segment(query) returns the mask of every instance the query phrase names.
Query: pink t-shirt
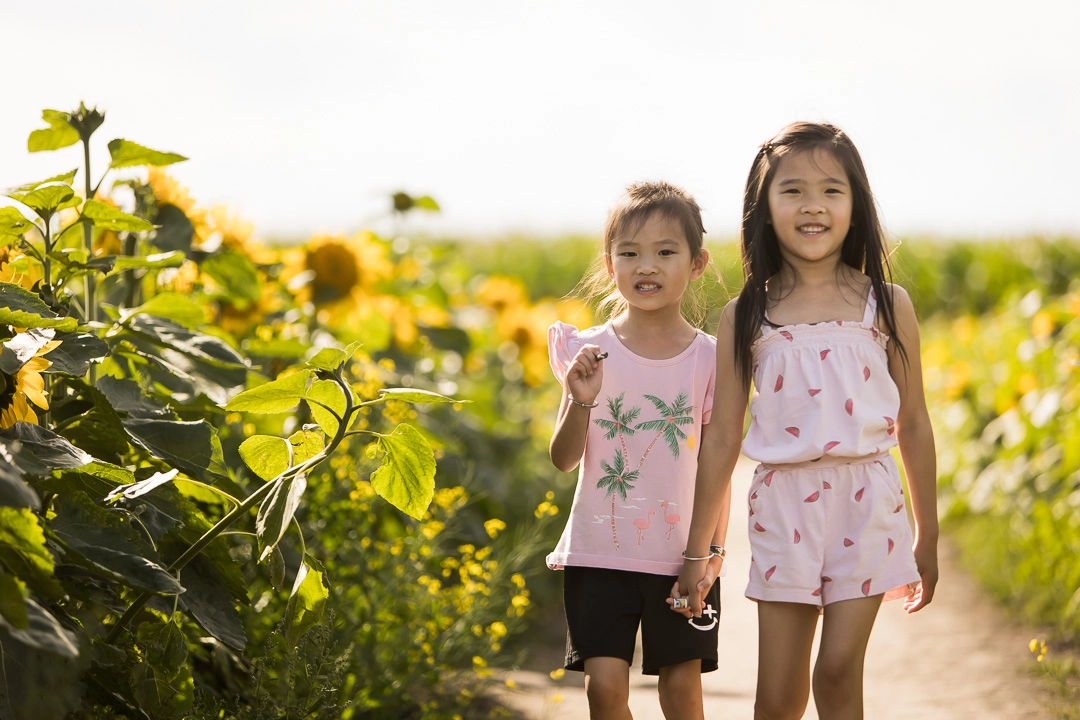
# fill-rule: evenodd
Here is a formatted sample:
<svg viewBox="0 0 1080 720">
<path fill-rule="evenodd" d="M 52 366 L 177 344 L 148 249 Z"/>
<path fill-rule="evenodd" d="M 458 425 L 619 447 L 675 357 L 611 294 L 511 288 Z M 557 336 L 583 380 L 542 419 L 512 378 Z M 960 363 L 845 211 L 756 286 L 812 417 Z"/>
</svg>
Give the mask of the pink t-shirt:
<svg viewBox="0 0 1080 720">
<path fill-rule="evenodd" d="M 609 323 L 582 331 L 558 321 L 548 329 L 550 364 L 561 385 L 570 362 L 583 344 L 594 344 L 610 354 L 603 362 L 603 387 L 595 400 L 601 404 L 591 412 L 585 451 L 579 467 L 577 487 L 567 524 L 555 550 L 547 556 L 548 567 L 583 566 L 675 575 L 681 570 L 692 511 L 701 427 L 710 420 L 715 386 L 716 340 L 702 331 L 679 356 L 657 361 L 635 355 L 620 342 Z"/>
<path fill-rule="evenodd" d="M 871 290 L 862 322 L 829 322 L 784 326 L 778 329 L 763 324 L 761 337 L 752 345 L 754 389 L 750 405 L 751 423 L 741 449 L 746 456 L 765 464 L 797 463 L 818 460 L 825 456 L 838 459 L 874 456 L 896 445 L 894 424 L 900 405 L 899 392 L 889 372 L 886 350 L 888 337 L 874 326 L 877 303 Z"/>
</svg>

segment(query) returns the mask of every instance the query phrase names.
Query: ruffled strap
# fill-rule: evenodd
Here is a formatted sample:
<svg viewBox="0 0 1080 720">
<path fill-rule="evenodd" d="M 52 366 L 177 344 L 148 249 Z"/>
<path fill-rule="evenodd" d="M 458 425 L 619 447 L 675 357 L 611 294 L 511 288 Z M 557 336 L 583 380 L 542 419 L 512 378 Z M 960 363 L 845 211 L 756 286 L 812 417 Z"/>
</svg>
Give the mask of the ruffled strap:
<svg viewBox="0 0 1080 720">
<path fill-rule="evenodd" d="M 580 337 L 578 329 L 574 326 L 557 321 L 548 328 L 548 344 L 549 360 L 552 371 L 560 384 L 565 384 L 565 375 L 573 359 L 584 343 Z"/>
<path fill-rule="evenodd" d="M 877 295 L 871 284 L 864 311 L 863 324 L 869 327 L 873 327 L 876 321 L 877 307 Z"/>
</svg>

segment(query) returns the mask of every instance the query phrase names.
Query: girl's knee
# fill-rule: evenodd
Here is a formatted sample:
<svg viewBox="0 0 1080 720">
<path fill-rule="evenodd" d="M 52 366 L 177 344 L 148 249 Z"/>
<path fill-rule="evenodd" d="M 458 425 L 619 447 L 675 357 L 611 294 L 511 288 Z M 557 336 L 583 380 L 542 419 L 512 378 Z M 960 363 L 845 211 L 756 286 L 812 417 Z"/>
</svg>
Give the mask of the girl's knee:
<svg viewBox="0 0 1080 720">
<path fill-rule="evenodd" d="M 590 708 L 612 709 L 623 707 L 628 707 L 629 699 L 629 684 L 626 678 L 619 677 L 613 674 L 602 673 L 587 676 L 585 685 L 587 698 Z"/>
<path fill-rule="evenodd" d="M 700 715 L 702 703 L 701 673 L 699 660 L 661 669 L 658 685 L 658 691 L 661 707 L 669 717 L 673 712 L 684 717 L 695 717 Z"/>
<path fill-rule="evenodd" d="M 796 720 L 803 717 L 809 699 L 808 694 L 792 690 L 792 691 L 769 694 L 758 694 L 755 701 L 754 714 L 755 720 Z"/>
<path fill-rule="evenodd" d="M 814 670 L 813 681 L 814 694 L 816 698 L 824 698 L 841 699 L 859 694 L 862 680 L 862 665 L 861 658 L 857 660 L 849 658 L 819 658 Z"/>
</svg>

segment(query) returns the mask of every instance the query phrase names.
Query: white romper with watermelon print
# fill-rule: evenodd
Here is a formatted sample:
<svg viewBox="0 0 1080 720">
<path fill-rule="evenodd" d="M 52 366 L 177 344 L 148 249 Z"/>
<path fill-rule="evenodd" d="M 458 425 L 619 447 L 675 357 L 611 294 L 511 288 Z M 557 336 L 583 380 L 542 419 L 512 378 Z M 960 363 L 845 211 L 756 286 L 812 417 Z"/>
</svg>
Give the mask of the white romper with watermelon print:
<svg viewBox="0 0 1080 720">
<path fill-rule="evenodd" d="M 558 381 L 565 386 L 565 374 L 575 355 L 584 344 L 595 344 L 610 355 L 603 361 L 603 384 L 596 401 L 600 405 L 591 411 L 588 434 L 569 518 L 556 548 L 545 559 L 551 569 L 574 566 L 633 571 L 659 575 L 676 575 L 681 571 L 692 511 L 701 427 L 710 420 L 715 384 L 716 339 L 699 330 L 695 339 L 676 357 L 659 360 L 645 358 L 631 352 L 617 337 L 610 323 L 582 330 L 557 321 L 548 331 L 550 365 Z"/>
<path fill-rule="evenodd" d="M 825 605 L 843 600 L 883 594 L 886 600 L 905 597 L 919 578 L 912 549 L 912 540 L 898 468 L 889 450 L 897 444 L 894 425 L 900 404 L 899 392 L 889 373 L 886 349 L 889 337 L 875 327 L 877 301 L 871 289 L 862 322 L 827 322 L 776 327 L 766 324 L 752 347 L 754 388 L 750 406 L 751 422 L 742 447 L 744 454 L 759 462 L 749 490 L 749 530 L 752 555 L 747 597 L 757 600 Z"/>
</svg>

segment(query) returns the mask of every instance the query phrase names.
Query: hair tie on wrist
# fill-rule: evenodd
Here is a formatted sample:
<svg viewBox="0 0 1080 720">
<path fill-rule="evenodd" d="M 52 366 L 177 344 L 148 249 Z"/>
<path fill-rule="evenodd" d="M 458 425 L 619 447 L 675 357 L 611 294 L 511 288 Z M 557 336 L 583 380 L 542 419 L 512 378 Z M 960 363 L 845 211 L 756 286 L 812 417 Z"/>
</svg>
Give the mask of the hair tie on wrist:
<svg viewBox="0 0 1080 720">
<path fill-rule="evenodd" d="M 710 555 L 714 557 L 718 557 L 722 559 L 726 558 L 726 550 L 724 546 L 717 544 L 712 544 L 709 549 L 710 551 Z"/>
</svg>

